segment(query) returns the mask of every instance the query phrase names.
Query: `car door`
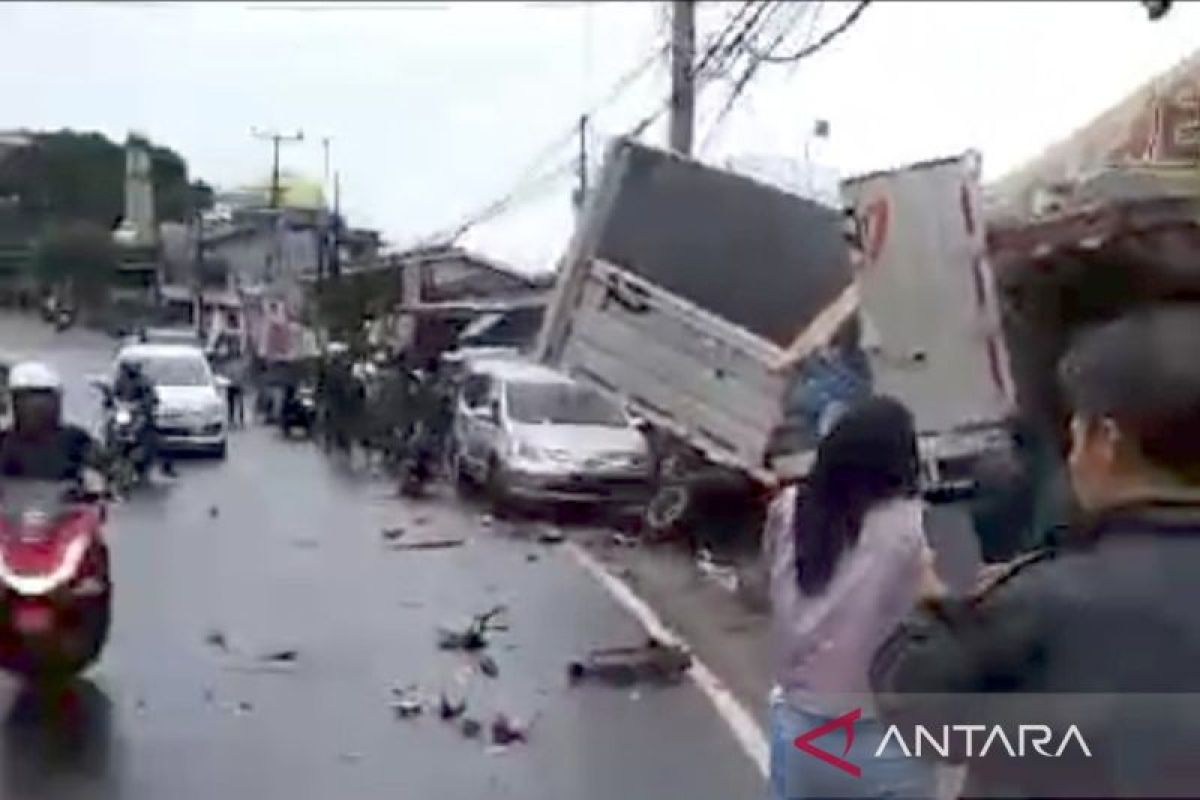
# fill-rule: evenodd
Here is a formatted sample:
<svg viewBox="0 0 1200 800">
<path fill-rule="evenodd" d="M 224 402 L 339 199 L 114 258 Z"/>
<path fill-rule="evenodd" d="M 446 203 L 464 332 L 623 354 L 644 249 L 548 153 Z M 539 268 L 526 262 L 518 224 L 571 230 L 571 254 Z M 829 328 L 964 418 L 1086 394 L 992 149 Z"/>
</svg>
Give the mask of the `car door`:
<svg viewBox="0 0 1200 800">
<path fill-rule="evenodd" d="M 472 374 L 467 377 L 460 395 L 455 417 L 455 433 L 456 445 L 460 454 L 466 461 L 469 468 L 478 473 L 485 462 L 483 435 L 481 416 L 485 408 L 490 389 L 491 380 L 489 376 L 481 374 Z"/>
</svg>

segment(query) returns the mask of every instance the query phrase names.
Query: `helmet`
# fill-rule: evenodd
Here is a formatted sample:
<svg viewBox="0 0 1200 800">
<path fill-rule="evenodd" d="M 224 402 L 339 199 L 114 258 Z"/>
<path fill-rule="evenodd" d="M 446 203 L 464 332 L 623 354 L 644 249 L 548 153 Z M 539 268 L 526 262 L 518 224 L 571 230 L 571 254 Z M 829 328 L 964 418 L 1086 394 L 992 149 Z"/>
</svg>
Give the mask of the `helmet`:
<svg viewBox="0 0 1200 800">
<path fill-rule="evenodd" d="M 14 365 L 9 372 L 8 387 L 10 392 L 25 391 L 52 391 L 61 394 L 62 388 L 62 383 L 58 374 L 45 363 L 33 361 L 25 361 Z"/>
</svg>

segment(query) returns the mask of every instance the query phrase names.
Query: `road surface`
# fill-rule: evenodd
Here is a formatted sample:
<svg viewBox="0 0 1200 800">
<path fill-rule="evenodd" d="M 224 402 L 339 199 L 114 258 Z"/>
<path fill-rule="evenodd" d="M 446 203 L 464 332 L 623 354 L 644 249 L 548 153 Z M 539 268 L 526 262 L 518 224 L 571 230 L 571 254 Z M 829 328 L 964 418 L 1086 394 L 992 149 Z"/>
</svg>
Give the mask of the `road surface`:
<svg viewBox="0 0 1200 800">
<path fill-rule="evenodd" d="M 561 547 L 518 541 L 482 524 L 478 512 L 448 500 L 408 505 L 390 496 L 388 486 L 323 455 L 308 442 L 285 442 L 273 429 L 235 432 L 227 462 L 185 461 L 176 483 L 149 488 L 112 510 L 110 525 L 116 587 L 114 626 L 107 651 L 82 688 L 79 726 L 45 722 L 6 681 L 0 687 L 0 796 L 6 798 L 187 799 L 236 798 L 514 798 L 525 799 L 754 798 L 762 794 L 763 778 L 707 698 L 691 683 L 660 689 L 568 688 L 564 671 L 567 659 L 590 647 L 641 641 L 643 631 Z M 398 720 L 390 706 L 392 687 L 414 684 L 433 694 L 468 662 L 435 646 L 436 625 L 506 602 L 511 628 L 495 635 L 492 652 L 501 672 L 495 680 L 475 674 L 468 687 L 468 712 L 486 723 L 499 711 L 536 720 L 529 743 L 497 752 L 431 715 Z M 96 402 L 83 377 L 106 366 L 114 343 L 80 330 L 57 335 L 31 319 L 0 318 L 0 348 L 43 356 L 66 375 L 68 415 L 93 420 Z M 385 548 L 381 529 L 405 527 L 406 537 L 463 536 L 465 546 L 440 551 L 404 552 Z M 265 664 L 259 656 L 292 649 L 295 661 Z"/>
</svg>

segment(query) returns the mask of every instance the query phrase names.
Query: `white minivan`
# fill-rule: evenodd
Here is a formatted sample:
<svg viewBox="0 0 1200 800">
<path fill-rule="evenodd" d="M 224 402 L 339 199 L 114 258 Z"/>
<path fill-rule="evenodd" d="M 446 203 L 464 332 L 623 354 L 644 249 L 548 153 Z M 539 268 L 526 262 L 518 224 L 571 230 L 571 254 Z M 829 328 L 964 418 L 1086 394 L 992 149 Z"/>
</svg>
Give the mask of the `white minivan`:
<svg viewBox="0 0 1200 800">
<path fill-rule="evenodd" d="M 198 347 L 179 344 L 134 344 L 123 347 L 117 355 L 110 375 L 103 381 L 112 387 L 123 363 L 137 363 L 154 388 L 158 403 L 155 424 L 163 448 L 174 451 L 192 451 L 208 453 L 219 458 L 225 457 L 227 448 L 227 409 L 221 378 L 214 375 L 204 354 Z"/>
<path fill-rule="evenodd" d="M 495 510 L 511 509 L 514 504 L 576 502 L 622 505 L 645 501 L 653 469 L 647 440 L 620 406 L 601 393 L 543 365 L 512 359 L 480 360 L 469 364 L 459 390 L 454 417 L 454 470 L 460 482 L 483 486 Z"/>
</svg>

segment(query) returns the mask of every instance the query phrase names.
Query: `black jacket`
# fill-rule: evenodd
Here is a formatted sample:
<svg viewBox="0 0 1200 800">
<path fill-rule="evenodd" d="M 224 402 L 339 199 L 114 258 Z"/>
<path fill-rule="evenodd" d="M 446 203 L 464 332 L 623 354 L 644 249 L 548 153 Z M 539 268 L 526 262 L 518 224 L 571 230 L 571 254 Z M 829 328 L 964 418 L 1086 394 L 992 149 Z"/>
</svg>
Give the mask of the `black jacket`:
<svg viewBox="0 0 1200 800">
<path fill-rule="evenodd" d="M 1200 555 L 1200 506 L 1146 505 L 1110 512 L 1078 535 L 1072 545 L 1028 558 L 983 595 L 928 605 L 912 616 L 878 651 L 871 677 L 884 718 L 902 725 L 1004 724 L 1007 731 L 1021 724 L 1048 724 L 1055 730 L 1054 744 L 1075 724 L 1092 754 L 1086 758 L 1074 746 L 1060 758 L 1008 757 L 1001 748 L 970 759 L 966 795 L 1015 797 L 1064 796 L 1119 797 L 1200 796 Z"/>
</svg>

